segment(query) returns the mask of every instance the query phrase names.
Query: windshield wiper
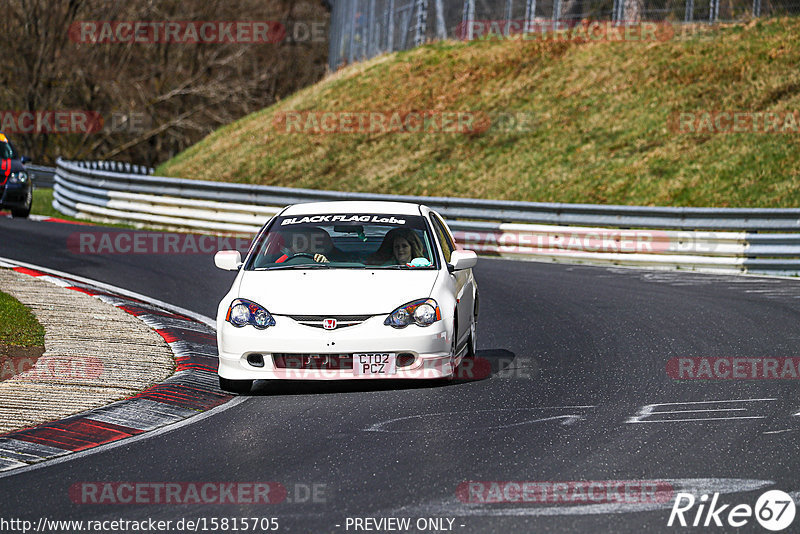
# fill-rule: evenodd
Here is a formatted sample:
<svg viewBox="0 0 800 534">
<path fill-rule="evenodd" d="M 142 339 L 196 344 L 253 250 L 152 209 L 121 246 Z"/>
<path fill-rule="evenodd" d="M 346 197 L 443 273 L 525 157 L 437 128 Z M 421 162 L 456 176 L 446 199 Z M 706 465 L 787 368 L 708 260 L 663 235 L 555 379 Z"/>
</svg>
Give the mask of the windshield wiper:
<svg viewBox="0 0 800 534">
<path fill-rule="evenodd" d="M 278 265 L 267 267 L 263 267 L 254 270 L 271 270 L 294 269 L 304 269 L 325 268 L 327 269 L 331 267 L 329 263 L 309 263 L 305 264 Z"/>
</svg>

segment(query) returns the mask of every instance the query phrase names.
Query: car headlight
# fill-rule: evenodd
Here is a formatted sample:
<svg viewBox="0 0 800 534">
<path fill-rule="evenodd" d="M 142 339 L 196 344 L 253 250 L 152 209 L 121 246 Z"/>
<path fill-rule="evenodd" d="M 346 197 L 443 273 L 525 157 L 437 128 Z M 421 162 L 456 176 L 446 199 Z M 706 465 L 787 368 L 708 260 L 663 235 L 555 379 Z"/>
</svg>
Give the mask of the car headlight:
<svg viewBox="0 0 800 534">
<path fill-rule="evenodd" d="M 229 307 L 226 317 L 226 321 L 237 327 L 242 327 L 251 325 L 258 329 L 263 329 L 275 325 L 275 321 L 271 314 L 263 307 L 256 303 L 245 299 L 235 299 Z"/>
<path fill-rule="evenodd" d="M 22 171 L 18 172 L 14 172 L 10 174 L 9 179 L 10 183 L 22 183 L 22 184 L 26 183 L 29 177 L 27 172 Z"/>
<path fill-rule="evenodd" d="M 415 324 L 423 327 L 428 326 L 441 319 L 441 312 L 435 300 L 431 299 L 419 299 L 403 305 L 392 312 L 387 318 L 383 324 L 397 328 L 403 328 L 411 324 Z"/>
</svg>

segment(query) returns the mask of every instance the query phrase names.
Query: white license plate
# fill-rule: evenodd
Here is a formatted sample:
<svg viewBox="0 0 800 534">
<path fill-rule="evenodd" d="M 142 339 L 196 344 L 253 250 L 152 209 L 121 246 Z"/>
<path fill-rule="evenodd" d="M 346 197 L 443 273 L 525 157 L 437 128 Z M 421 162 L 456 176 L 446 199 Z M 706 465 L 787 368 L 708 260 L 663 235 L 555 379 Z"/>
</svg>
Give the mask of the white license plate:
<svg viewBox="0 0 800 534">
<path fill-rule="evenodd" d="M 353 355 L 353 370 L 355 375 L 362 376 L 367 376 L 390 375 L 396 374 L 396 358 L 394 353 L 359 353 Z"/>
</svg>

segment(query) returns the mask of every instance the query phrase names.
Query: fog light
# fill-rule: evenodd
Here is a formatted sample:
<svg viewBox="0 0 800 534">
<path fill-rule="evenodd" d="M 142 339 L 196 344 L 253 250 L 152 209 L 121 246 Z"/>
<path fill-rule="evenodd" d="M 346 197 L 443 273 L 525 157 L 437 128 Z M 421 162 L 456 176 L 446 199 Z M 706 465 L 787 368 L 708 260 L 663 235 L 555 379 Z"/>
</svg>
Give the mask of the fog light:
<svg viewBox="0 0 800 534">
<path fill-rule="evenodd" d="M 405 367 L 409 366 L 414 363 L 416 358 L 414 354 L 408 353 L 401 353 L 397 355 L 396 362 L 396 367 Z"/>
<path fill-rule="evenodd" d="M 247 361 L 251 366 L 256 367 L 264 367 L 264 362 L 263 355 L 255 353 L 247 355 Z"/>
</svg>

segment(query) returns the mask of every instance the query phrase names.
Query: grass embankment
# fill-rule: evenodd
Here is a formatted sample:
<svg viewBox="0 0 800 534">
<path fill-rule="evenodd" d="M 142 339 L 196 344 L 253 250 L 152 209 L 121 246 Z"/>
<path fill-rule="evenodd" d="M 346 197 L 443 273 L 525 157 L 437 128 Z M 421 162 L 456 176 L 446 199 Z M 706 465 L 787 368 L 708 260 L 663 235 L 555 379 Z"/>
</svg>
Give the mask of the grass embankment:
<svg viewBox="0 0 800 534">
<path fill-rule="evenodd" d="M 470 42 L 442 42 L 379 58 L 347 68 L 277 104 L 226 126 L 159 167 L 156 173 L 189 178 L 324 189 L 523 200 L 644 205 L 800 207 L 800 135 L 765 133 L 705 134 L 676 134 L 667 126 L 671 112 L 719 110 L 758 112 L 800 110 L 800 18 L 763 20 L 655 42 L 576 42 L 485 40 Z M 280 113 L 293 110 L 406 112 L 424 110 L 454 111 L 523 112 L 533 119 L 531 131 L 503 133 L 492 130 L 476 134 L 289 134 L 277 132 L 273 122 Z"/>
<path fill-rule="evenodd" d="M 34 192 L 31 213 L 38 215 L 60 218 L 67 220 L 77 220 L 61 213 L 52 206 L 53 196 L 53 188 L 36 188 Z"/>
<path fill-rule="evenodd" d="M 44 330 L 31 311 L 17 300 L 6 293 L 0 292 L 0 346 L 40 347 L 44 345 Z"/>
</svg>

